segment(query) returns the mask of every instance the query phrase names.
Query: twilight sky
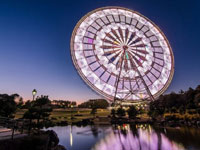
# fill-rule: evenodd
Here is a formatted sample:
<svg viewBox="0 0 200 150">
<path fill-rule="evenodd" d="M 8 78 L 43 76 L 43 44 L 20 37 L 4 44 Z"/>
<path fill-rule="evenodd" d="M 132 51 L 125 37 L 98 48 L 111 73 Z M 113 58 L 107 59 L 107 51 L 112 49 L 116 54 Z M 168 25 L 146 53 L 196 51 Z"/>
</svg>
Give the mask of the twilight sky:
<svg viewBox="0 0 200 150">
<path fill-rule="evenodd" d="M 75 100 L 79 101 L 86 100 L 90 98 L 98 98 L 99 96 L 89 88 L 79 76 L 72 63 L 70 52 L 70 40 L 72 31 L 79 19 L 91 10 L 105 6 L 120 6 L 135 10 L 147 17 L 160 27 L 168 39 L 174 52 L 175 62 L 175 73 L 172 82 L 166 93 L 173 91 L 185 90 L 190 87 L 195 88 L 200 82 L 200 20 L 200 0 L 168 0 L 164 1 L 158 0 L 31 0 L 0 0 L 0 93 L 6 93 L 10 94 L 17 93 L 21 95 L 24 99 L 32 99 L 31 91 L 36 88 L 39 95 L 49 95 L 51 99 L 56 99 Z"/>
</svg>

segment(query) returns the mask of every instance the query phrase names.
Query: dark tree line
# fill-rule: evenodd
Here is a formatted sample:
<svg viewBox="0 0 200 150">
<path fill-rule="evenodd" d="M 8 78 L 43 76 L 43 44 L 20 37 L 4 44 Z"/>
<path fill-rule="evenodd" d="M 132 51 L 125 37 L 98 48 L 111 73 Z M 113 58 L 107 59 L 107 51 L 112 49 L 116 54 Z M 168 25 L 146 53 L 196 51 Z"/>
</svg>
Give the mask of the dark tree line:
<svg viewBox="0 0 200 150">
<path fill-rule="evenodd" d="M 148 113 L 152 118 L 156 118 L 157 116 L 161 116 L 165 113 L 178 113 L 183 114 L 187 112 L 190 113 L 200 113 L 200 85 L 194 89 L 190 88 L 186 91 L 185 92 L 182 90 L 178 93 L 171 92 L 170 94 L 162 95 L 156 100 L 151 102 L 149 107 L 149 113 Z"/>
<path fill-rule="evenodd" d="M 82 108 L 94 108 L 98 109 L 99 108 L 106 109 L 109 105 L 109 104 L 106 100 L 102 99 L 94 99 L 96 100 L 91 100 L 84 102 L 77 107 Z"/>
<path fill-rule="evenodd" d="M 53 109 L 58 108 L 68 108 L 75 107 L 77 105 L 75 101 L 71 101 L 59 100 L 53 100 L 51 104 L 52 104 L 52 107 Z"/>
</svg>

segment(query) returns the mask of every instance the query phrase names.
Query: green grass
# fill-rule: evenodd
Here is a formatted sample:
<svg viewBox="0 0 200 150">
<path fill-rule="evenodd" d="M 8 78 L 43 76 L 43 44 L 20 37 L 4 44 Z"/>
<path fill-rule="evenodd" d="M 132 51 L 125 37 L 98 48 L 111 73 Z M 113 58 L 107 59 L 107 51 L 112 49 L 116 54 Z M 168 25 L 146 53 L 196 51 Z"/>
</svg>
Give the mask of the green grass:
<svg viewBox="0 0 200 150">
<path fill-rule="evenodd" d="M 82 120 L 85 119 L 93 118 L 94 117 L 91 113 L 90 115 L 91 109 L 78 108 L 74 108 L 72 109 L 54 109 L 51 113 L 49 117 L 49 119 L 56 123 L 57 122 L 66 121 L 70 123 L 73 122 L 77 122 Z M 165 113 L 163 116 L 164 118 L 168 116 L 172 116 L 174 115 L 177 117 L 175 118 L 183 119 L 187 118 L 191 120 L 195 118 L 200 118 L 200 116 L 197 114 L 191 114 L 187 113 L 183 114 L 177 113 Z M 96 116 L 103 117 L 107 117 L 109 114 L 110 116 L 110 110 L 106 109 L 98 109 L 96 114 L 94 115 Z M 24 113 L 28 110 L 22 109 L 22 110 L 18 110 L 15 115 L 15 118 L 22 118 Z M 140 114 L 136 117 L 138 117 L 141 119 L 150 119 L 150 118 L 147 114 L 147 112 Z M 72 115 L 74 119 L 71 120 L 71 115 Z"/>
<path fill-rule="evenodd" d="M 51 113 L 49 117 L 53 122 L 67 121 L 70 122 L 72 121 L 73 122 L 81 121 L 83 119 L 93 118 L 93 116 L 91 113 L 90 115 L 91 109 L 83 109 L 75 108 L 73 109 L 54 109 Z M 106 116 L 110 115 L 110 110 L 106 109 L 98 109 L 96 115 L 96 116 L 103 117 L 108 117 Z M 22 118 L 24 113 L 28 110 L 22 109 L 16 112 L 15 116 L 16 120 L 18 118 Z M 72 120 L 71 121 L 71 117 L 72 115 L 74 119 Z"/>
</svg>

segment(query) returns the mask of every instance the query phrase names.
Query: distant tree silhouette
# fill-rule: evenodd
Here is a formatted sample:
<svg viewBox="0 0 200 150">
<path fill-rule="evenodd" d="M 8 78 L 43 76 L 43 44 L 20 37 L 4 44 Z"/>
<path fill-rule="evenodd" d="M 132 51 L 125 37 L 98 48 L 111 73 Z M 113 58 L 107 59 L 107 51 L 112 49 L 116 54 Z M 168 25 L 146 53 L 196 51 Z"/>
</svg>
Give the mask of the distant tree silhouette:
<svg viewBox="0 0 200 150">
<path fill-rule="evenodd" d="M 99 108 L 106 109 L 109 105 L 109 104 L 106 100 L 102 99 L 94 99 L 92 100 L 91 100 L 84 102 L 77 107 L 82 108 L 92 108 L 92 106 L 95 106 L 95 108 Z"/>
<path fill-rule="evenodd" d="M 190 114 L 197 113 L 199 112 L 200 108 L 200 85 L 199 85 L 195 88 L 197 89 L 192 89 L 191 87 L 186 91 L 183 92 L 182 90 L 178 93 L 173 92 L 169 94 L 163 95 L 160 96 L 157 100 L 150 102 L 150 107 L 148 114 L 153 118 L 157 118 L 155 117 L 161 116 L 166 112 L 175 113 L 179 112 L 180 114 L 184 114 L 185 112 L 189 112 Z M 196 112 L 193 111 L 195 108 Z M 188 110 L 190 111 L 187 111 Z"/>
<path fill-rule="evenodd" d="M 54 108 L 70 108 L 73 104 L 73 108 L 74 107 L 77 105 L 75 101 L 61 100 L 54 100 L 51 102 L 52 108 L 56 109 Z"/>
</svg>

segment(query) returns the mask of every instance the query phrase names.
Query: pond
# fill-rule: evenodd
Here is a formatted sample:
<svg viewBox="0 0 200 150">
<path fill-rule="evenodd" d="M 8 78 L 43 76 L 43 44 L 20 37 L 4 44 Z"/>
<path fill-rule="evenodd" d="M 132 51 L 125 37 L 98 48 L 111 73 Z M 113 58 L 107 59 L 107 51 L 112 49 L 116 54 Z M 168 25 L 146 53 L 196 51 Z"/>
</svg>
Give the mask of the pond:
<svg viewBox="0 0 200 150">
<path fill-rule="evenodd" d="M 189 128 L 185 127 L 177 128 L 163 128 L 153 127 L 147 124 L 135 125 L 124 124 L 122 125 L 105 125 L 97 126 L 97 125 L 81 127 L 73 126 L 68 126 L 60 127 L 60 126 L 48 128 L 50 130 L 54 130 L 57 134 L 60 140 L 60 144 L 64 146 L 69 150 L 200 150 L 200 130 L 197 128 Z"/>
</svg>

